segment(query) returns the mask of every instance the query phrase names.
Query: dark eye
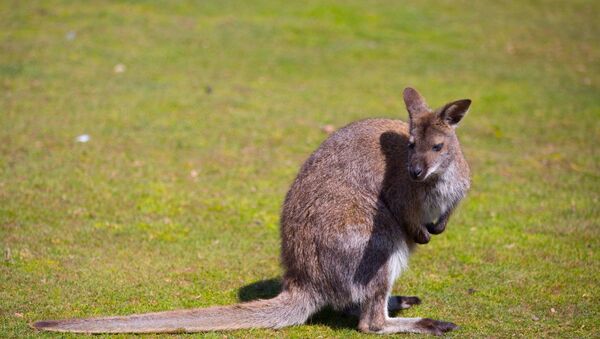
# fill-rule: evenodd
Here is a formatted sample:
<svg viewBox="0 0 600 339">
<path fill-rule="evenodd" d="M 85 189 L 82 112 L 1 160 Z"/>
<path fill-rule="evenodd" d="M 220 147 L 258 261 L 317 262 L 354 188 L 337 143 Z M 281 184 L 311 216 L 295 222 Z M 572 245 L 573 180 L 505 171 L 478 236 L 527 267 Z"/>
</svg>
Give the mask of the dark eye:
<svg viewBox="0 0 600 339">
<path fill-rule="evenodd" d="M 437 152 L 441 151 L 442 147 L 443 147 L 443 143 L 439 143 L 439 144 L 434 145 L 432 149 L 432 150 Z"/>
<path fill-rule="evenodd" d="M 410 149 L 414 149 L 415 145 L 415 144 L 414 142 L 410 142 L 408 145 L 409 150 Z"/>
</svg>

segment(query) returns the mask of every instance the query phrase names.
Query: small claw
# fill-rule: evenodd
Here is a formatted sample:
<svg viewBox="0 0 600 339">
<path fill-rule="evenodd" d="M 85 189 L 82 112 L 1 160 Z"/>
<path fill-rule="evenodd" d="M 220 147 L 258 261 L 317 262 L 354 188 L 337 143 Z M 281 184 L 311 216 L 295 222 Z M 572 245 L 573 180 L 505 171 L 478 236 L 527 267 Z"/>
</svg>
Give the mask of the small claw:
<svg viewBox="0 0 600 339">
<path fill-rule="evenodd" d="M 410 308 L 412 306 L 421 304 L 421 300 L 415 296 L 391 296 L 388 303 L 388 309 L 392 312 Z"/>
<path fill-rule="evenodd" d="M 405 305 L 408 307 L 415 305 L 418 305 L 422 303 L 421 299 L 415 296 L 405 296 L 401 297 L 401 305 Z"/>
</svg>

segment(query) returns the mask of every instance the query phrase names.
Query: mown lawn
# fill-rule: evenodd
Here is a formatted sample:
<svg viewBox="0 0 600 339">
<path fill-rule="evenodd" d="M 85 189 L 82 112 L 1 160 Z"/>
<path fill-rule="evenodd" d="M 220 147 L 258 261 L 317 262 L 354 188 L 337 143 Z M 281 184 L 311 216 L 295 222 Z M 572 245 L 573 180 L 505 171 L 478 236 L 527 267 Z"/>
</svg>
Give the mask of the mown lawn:
<svg viewBox="0 0 600 339">
<path fill-rule="evenodd" d="M 418 88 L 433 106 L 468 96 L 475 103 L 458 131 L 473 172 L 473 187 L 445 233 L 417 251 L 409 271 L 396 283 L 395 293 L 420 296 L 425 303 L 400 314 L 450 320 L 462 326 L 452 337 L 594 337 L 600 334 L 600 26 L 598 1 L 217 1 L 108 1 L 0 1 L 0 238 L 0 337 L 57 336 L 33 332 L 26 324 L 40 319 L 120 314 L 224 304 L 275 293 L 281 270 L 278 263 L 278 212 L 285 193 L 302 162 L 326 136 L 321 127 L 330 124 L 338 128 L 354 120 L 370 117 L 407 117 L 400 93 L 407 84 Z M 206 337 L 357 337 L 356 320 L 326 310 L 306 325 L 280 330 L 255 330 L 215 333 Z M 75 137 L 88 133 L 91 141 L 77 144 Z"/>
</svg>

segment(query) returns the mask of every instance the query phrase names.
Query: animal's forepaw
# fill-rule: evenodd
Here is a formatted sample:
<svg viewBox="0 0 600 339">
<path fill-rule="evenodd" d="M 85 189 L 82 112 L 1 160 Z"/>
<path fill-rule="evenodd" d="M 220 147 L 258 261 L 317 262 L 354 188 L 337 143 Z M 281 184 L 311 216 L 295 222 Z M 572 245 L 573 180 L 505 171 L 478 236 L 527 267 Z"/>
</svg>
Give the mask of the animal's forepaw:
<svg viewBox="0 0 600 339">
<path fill-rule="evenodd" d="M 432 234 L 436 235 L 442 233 L 445 229 L 445 223 L 441 223 L 437 222 L 439 223 L 429 223 L 425 225 L 425 227 L 430 234 Z"/>
<path fill-rule="evenodd" d="M 414 234 L 413 239 L 416 243 L 421 244 L 427 244 L 430 240 L 431 236 L 429 232 L 424 228 L 426 227 L 422 227 L 421 229 Z"/>
</svg>

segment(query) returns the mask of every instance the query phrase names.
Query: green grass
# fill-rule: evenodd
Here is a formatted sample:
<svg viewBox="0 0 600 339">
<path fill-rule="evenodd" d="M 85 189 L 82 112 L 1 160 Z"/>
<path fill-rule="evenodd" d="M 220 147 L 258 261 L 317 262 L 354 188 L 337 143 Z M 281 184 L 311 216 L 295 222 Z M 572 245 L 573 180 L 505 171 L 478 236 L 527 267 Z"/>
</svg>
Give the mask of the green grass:
<svg viewBox="0 0 600 339">
<path fill-rule="evenodd" d="M 279 277 L 278 250 L 278 213 L 283 197 L 303 160 L 326 138 L 320 127 L 329 123 L 337 127 L 368 117 L 406 117 L 400 91 L 409 84 L 419 89 L 433 105 L 468 96 L 475 103 L 458 131 L 473 173 L 473 187 L 444 234 L 418 250 L 408 271 L 396 282 L 395 293 L 421 296 L 425 303 L 401 314 L 405 316 L 425 316 L 453 321 L 461 326 L 455 337 L 598 337 L 600 313 L 600 39 L 599 1 L 342 1 L 338 2 L 222 1 L 207 2 L 169 1 L 82 2 L 74 1 L 1 1 L 0 8 L 0 242 L 4 255 L 0 264 L 0 337 L 57 336 L 30 330 L 26 323 L 40 319 L 120 314 L 234 303 L 248 293 L 273 293 L 273 283 L 258 291 L 248 284 Z M 327 310 L 307 325 L 275 331 L 257 330 L 214 333 L 206 337 L 357 337 L 356 321 Z M 75 143 L 76 135 L 90 134 L 90 143 Z M 112 71 L 119 62 L 127 66 L 123 74 Z"/>
</svg>

